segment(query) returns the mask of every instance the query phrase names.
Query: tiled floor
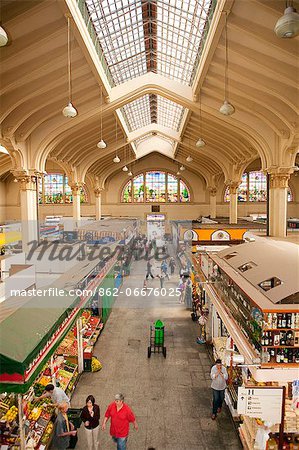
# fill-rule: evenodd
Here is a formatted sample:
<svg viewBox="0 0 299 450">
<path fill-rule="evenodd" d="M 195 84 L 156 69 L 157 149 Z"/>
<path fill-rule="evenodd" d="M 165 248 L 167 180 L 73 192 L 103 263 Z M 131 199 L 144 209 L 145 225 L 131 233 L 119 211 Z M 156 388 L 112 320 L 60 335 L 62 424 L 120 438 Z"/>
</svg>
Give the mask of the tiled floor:
<svg viewBox="0 0 299 450">
<path fill-rule="evenodd" d="M 180 305 L 177 297 L 148 296 L 126 297 L 125 293 L 118 297 L 108 322 L 96 346 L 95 353 L 103 364 L 103 368 L 99 373 L 83 373 L 72 400 L 72 407 L 84 406 L 86 395 L 93 394 L 101 409 L 102 418 L 108 404 L 113 401 L 115 393 L 122 392 L 125 396 L 125 401 L 131 406 L 137 417 L 139 432 L 131 429 L 128 444 L 129 450 L 146 450 L 151 447 L 157 450 L 236 450 L 242 448 L 232 420 L 226 406 L 216 422 L 211 420 L 210 362 L 204 346 L 196 345 L 197 325 L 190 319 L 190 312 Z M 167 348 L 166 360 L 161 354 L 152 354 L 151 358 L 147 359 L 147 350 L 150 324 L 159 318 L 165 322 L 165 344 Z M 145 262 L 133 262 L 131 276 L 126 279 L 122 289 L 131 288 L 142 288 L 145 269 Z M 117 448 L 111 441 L 108 427 L 105 432 L 100 433 L 100 448 L 107 450 Z M 81 426 L 77 450 L 86 449 L 86 444 L 83 426 Z M 164 284 L 167 289 L 177 287 L 178 278 L 177 274 Z M 155 278 L 147 283 L 152 287 L 159 287 L 159 280 Z"/>
</svg>

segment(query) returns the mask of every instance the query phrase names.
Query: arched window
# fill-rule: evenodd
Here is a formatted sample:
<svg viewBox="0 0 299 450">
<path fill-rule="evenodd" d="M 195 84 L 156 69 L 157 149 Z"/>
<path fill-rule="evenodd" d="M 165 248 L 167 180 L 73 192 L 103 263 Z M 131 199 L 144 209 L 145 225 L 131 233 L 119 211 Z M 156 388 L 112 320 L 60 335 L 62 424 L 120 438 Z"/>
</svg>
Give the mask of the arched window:
<svg viewBox="0 0 299 450">
<path fill-rule="evenodd" d="M 238 193 L 238 201 L 242 202 L 246 201 L 255 202 L 262 202 L 267 201 L 267 177 L 265 173 L 261 171 L 252 171 L 248 173 L 243 173 L 242 177 L 242 181 L 238 188 L 237 195 Z M 225 203 L 230 201 L 229 192 L 229 187 L 227 187 L 225 191 L 224 198 Z M 290 188 L 288 188 L 288 201 L 293 201 L 293 197 L 292 192 Z"/>
<path fill-rule="evenodd" d="M 47 174 L 44 178 L 39 180 L 39 203 L 54 204 L 71 203 L 73 201 L 71 189 L 68 184 L 68 179 L 65 174 L 57 173 L 53 173 L 51 174 Z M 87 197 L 87 193 L 84 187 L 81 188 L 80 197 L 81 203 L 85 203 L 88 201 Z"/>
<path fill-rule="evenodd" d="M 170 173 L 159 171 L 148 171 L 138 175 L 128 181 L 122 191 L 121 198 L 121 202 L 128 203 L 132 202 L 137 203 L 146 202 L 163 203 L 168 202 L 172 203 L 179 202 L 190 202 L 190 193 L 189 189 L 184 181 Z"/>
</svg>

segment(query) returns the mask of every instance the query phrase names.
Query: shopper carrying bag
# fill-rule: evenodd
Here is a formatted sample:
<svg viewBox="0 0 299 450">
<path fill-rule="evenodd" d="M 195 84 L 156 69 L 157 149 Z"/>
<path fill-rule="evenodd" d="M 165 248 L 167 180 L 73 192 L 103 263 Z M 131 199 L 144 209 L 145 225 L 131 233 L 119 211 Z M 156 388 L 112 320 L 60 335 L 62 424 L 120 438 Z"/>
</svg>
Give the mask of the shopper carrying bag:
<svg viewBox="0 0 299 450">
<path fill-rule="evenodd" d="M 55 429 L 52 448 L 54 449 L 63 450 L 69 448 L 70 444 L 71 437 L 77 439 L 77 432 L 75 429 L 73 424 L 68 420 L 67 413 L 69 406 L 69 404 L 65 402 L 58 405 L 58 414 L 55 423 Z"/>
<path fill-rule="evenodd" d="M 81 414 L 81 418 L 84 424 L 87 441 L 87 445 L 89 450 L 99 450 L 99 432 L 100 428 L 99 426 L 100 414 L 100 410 L 99 405 L 95 404 L 95 400 L 94 396 L 90 395 L 86 398 L 86 404 L 83 408 Z"/>
</svg>

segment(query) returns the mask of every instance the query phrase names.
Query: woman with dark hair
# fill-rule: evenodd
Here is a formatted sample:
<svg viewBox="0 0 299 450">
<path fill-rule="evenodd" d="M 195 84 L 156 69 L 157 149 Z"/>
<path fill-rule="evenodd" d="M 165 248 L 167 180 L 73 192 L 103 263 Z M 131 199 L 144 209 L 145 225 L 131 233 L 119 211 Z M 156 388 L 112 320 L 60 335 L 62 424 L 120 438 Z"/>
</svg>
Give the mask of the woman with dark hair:
<svg viewBox="0 0 299 450">
<path fill-rule="evenodd" d="M 83 408 L 81 414 L 81 418 L 83 422 L 85 427 L 88 447 L 89 450 L 99 450 L 99 430 L 100 410 L 99 405 L 95 404 L 95 400 L 94 396 L 90 395 L 86 399 L 86 404 Z"/>
</svg>

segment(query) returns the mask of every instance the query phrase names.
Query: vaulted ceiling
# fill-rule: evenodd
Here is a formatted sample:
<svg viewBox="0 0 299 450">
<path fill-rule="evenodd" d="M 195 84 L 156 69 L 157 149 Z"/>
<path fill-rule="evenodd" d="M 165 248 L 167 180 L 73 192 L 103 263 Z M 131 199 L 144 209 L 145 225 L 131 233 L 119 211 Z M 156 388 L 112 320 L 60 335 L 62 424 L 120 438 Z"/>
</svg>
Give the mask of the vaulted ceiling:
<svg viewBox="0 0 299 450">
<path fill-rule="evenodd" d="M 279 39 L 273 31 L 274 25 L 283 12 L 284 6 L 280 0 L 220 0 L 216 3 L 210 0 L 185 0 L 179 3 L 168 0 L 135 1 L 125 0 L 104 1 L 92 0 L 79 0 L 43 1 L 3 0 L 1 6 L 2 24 L 9 36 L 9 45 L 0 49 L 1 69 L 0 141 L 10 152 L 11 158 L 0 153 L 0 174 L 13 167 L 44 170 L 47 157 L 55 158 L 71 169 L 76 167 L 76 175 L 80 180 L 88 172 L 99 176 L 103 183 L 108 176 L 120 170 L 124 164 L 155 151 L 183 163 L 195 172 L 204 176 L 208 184 L 222 175 L 228 180 L 236 176 L 252 161 L 260 157 L 264 168 L 275 166 L 293 166 L 298 149 L 298 136 L 299 76 L 298 61 L 299 39 Z M 78 111 L 78 116 L 69 120 L 61 114 L 68 101 L 67 36 L 67 17 L 71 17 L 72 100 Z M 225 20 L 227 16 L 227 26 L 229 99 L 237 111 L 231 116 L 224 116 L 218 111 L 224 99 L 225 37 Z M 97 148 L 101 125 L 107 149 Z M 199 149 L 194 145 L 201 136 L 207 145 Z M 117 153 L 122 163 L 114 164 L 112 160 Z M 190 164 L 185 161 L 189 154 L 194 159 Z"/>
</svg>

